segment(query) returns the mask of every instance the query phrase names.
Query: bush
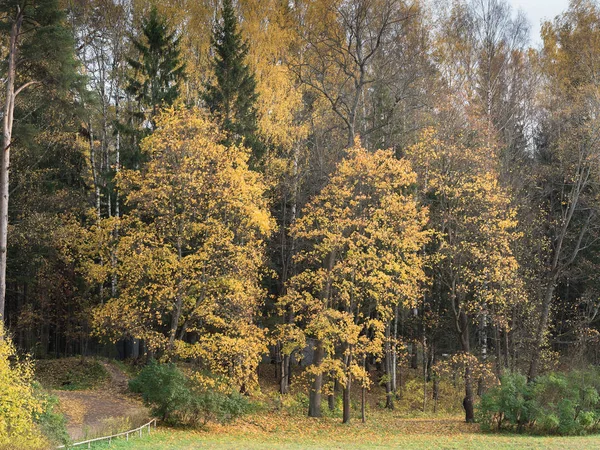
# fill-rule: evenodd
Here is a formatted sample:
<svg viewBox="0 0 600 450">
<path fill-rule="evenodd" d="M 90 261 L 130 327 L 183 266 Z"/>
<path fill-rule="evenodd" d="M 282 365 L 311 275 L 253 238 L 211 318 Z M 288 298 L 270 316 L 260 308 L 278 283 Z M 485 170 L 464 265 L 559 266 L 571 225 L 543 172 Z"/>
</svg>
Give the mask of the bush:
<svg viewBox="0 0 600 450">
<path fill-rule="evenodd" d="M 129 383 L 130 391 L 141 393 L 146 404 L 152 408 L 153 413 L 169 424 L 204 424 L 210 421 L 224 422 L 247 412 L 251 405 L 247 398 L 238 393 L 223 394 L 219 392 L 201 388 L 193 382 L 174 364 L 159 364 L 152 360 L 145 368 L 141 370 L 138 376 Z"/>
<path fill-rule="evenodd" d="M 533 425 L 539 432 L 567 435 L 578 435 L 600 430 L 600 406 L 599 402 L 600 374 L 596 369 L 586 371 L 574 371 L 567 374 L 551 374 L 537 378 L 534 383 L 532 396 L 536 410 L 536 418 L 539 423 Z"/>
<path fill-rule="evenodd" d="M 34 419 L 35 423 L 37 423 L 43 435 L 51 442 L 55 444 L 68 444 L 70 440 L 67 432 L 66 423 L 66 419 L 64 415 L 56 410 L 59 402 L 58 397 L 47 395 L 37 388 L 37 395 L 41 402 L 42 406 L 41 412 Z"/>
<path fill-rule="evenodd" d="M 501 385 L 492 389 L 482 396 L 478 411 L 479 419 L 483 430 L 496 430 L 527 431 L 544 434 L 577 435 L 600 431 L 600 372 L 595 369 L 584 371 L 574 371 L 567 374 L 552 373 L 538 378 L 532 383 L 528 384 L 524 376 L 517 374 L 507 374 L 501 377 Z"/>
<path fill-rule="evenodd" d="M 531 391 L 526 379 L 523 375 L 516 373 L 507 373 L 501 377 L 501 384 L 491 389 L 482 396 L 478 411 L 479 415 L 479 421 L 483 430 L 507 430 L 520 431 L 525 424 L 529 424 L 532 420 L 532 413 L 533 405 L 531 401 Z"/>
<path fill-rule="evenodd" d="M 24 448 L 33 449 L 46 447 L 47 443 L 35 422 L 35 418 L 44 412 L 43 402 L 35 393 L 33 385 L 33 368 L 29 361 L 18 361 L 15 348 L 10 340 L 5 334 L 0 323 L 0 449 L 7 448 Z"/>
<path fill-rule="evenodd" d="M 141 370 L 138 376 L 129 382 L 129 387 L 131 391 L 141 393 L 145 403 L 151 406 L 153 414 L 161 417 L 163 421 L 167 421 L 177 412 L 186 410 L 189 406 L 191 394 L 188 385 L 188 380 L 180 370 L 173 364 L 159 364 L 152 360 L 145 368 Z"/>
</svg>

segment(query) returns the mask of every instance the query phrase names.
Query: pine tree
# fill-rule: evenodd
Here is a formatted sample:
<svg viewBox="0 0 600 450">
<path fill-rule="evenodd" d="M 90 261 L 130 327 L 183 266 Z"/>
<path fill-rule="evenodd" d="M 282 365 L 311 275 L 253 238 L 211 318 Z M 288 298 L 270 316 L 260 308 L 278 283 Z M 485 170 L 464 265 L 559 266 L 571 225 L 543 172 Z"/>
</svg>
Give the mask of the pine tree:
<svg viewBox="0 0 600 450">
<path fill-rule="evenodd" d="M 256 163 L 262 155 L 264 148 L 257 136 L 256 102 L 257 98 L 255 77 L 245 60 L 248 53 L 249 47 L 238 28 L 238 24 L 232 0 L 223 0 L 222 21 L 215 26 L 212 38 L 212 44 L 215 54 L 212 65 L 215 77 L 213 81 L 206 84 L 206 90 L 203 97 L 210 111 L 217 119 L 223 129 L 228 135 L 228 141 L 237 143 L 244 142 L 253 152 L 252 162 Z"/>
<path fill-rule="evenodd" d="M 33 1 L 15 0 L 0 1 L 0 38 L 2 42 L 2 55 L 5 60 L 0 66 L 0 77 L 4 91 L 2 99 L 2 127 L 0 171 L 0 321 L 4 316 L 6 285 L 6 266 L 10 185 L 9 178 L 11 162 L 10 155 L 15 143 L 23 139 L 14 139 L 20 136 L 13 135 L 16 117 L 17 123 L 22 122 L 19 117 L 17 99 L 34 90 L 41 90 L 47 98 L 55 100 L 62 94 L 80 86 L 81 79 L 77 74 L 73 50 L 72 37 L 64 23 L 64 14 L 56 0 L 37 0 Z M 39 105 L 29 103 L 26 115 L 34 114 Z"/>
<path fill-rule="evenodd" d="M 131 42 L 139 54 L 139 59 L 128 58 L 128 62 L 134 72 L 128 81 L 127 92 L 135 102 L 134 110 L 130 115 L 128 124 L 122 127 L 123 132 L 132 136 L 131 150 L 130 155 L 124 154 L 124 165 L 138 168 L 140 162 L 139 141 L 155 128 L 154 118 L 161 108 L 172 105 L 180 95 L 180 86 L 184 76 L 185 64 L 180 61 L 180 40 L 170 28 L 166 20 L 159 16 L 157 9 L 153 7 L 148 16 L 142 23 L 142 39 L 135 39 Z"/>
</svg>

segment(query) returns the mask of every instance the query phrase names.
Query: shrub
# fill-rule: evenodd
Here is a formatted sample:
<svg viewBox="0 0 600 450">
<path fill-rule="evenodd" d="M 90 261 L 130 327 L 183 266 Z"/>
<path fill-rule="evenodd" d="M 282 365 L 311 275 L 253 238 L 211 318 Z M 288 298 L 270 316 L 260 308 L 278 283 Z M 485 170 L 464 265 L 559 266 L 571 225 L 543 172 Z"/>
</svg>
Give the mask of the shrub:
<svg viewBox="0 0 600 450">
<path fill-rule="evenodd" d="M 66 426 L 66 417 L 55 409 L 58 407 L 59 401 L 57 397 L 45 394 L 38 387 L 36 396 L 37 395 L 40 400 L 42 405 L 42 411 L 34 419 L 43 435 L 51 442 L 57 444 L 66 444 L 70 441 Z"/>
<path fill-rule="evenodd" d="M 533 405 L 531 401 L 531 396 L 530 387 L 525 376 L 517 373 L 506 373 L 501 378 L 501 384 L 491 389 L 482 396 L 478 411 L 479 419 L 482 429 L 489 431 L 492 430 L 501 430 L 505 429 L 510 430 L 520 431 L 524 425 L 531 422 L 531 416 Z"/>
<path fill-rule="evenodd" d="M 235 418 L 248 412 L 251 407 L 250 403 L 246 397 L 239 393 L 233 392 L 227 395 L 217 392 L 208 391 L 200 393 L 196 393 L 194 399 L 194 407 L 197 417 L 201 417 L 204 423 L 210 421 L 225 422 Z"/>
<path fill-rule="evenodd" d="M 151 406 L 153 414 L 161 417 L 163 421 L 169 421 L 172 415 L 178 411 L 183 411 L 188 408 L 191 395 L 187 379 L 183 373 L 173 364 L 159 364 L 152 360 L 145 368 L 141 370 L 138 376 L 129 382 L 129 387 L 131 391 L 141 393 L 145 403 Z"/>
<path fill-rule="evenodd" d="M 35 393 L 33 385 L 33 368 L 29 361 L 18 361 L 15 348 L 10 340 L 5 334 L 0 323 L 0 449 L 7 448 L 26 448 L 30 449 L 45 448 L 47 444 L 35 422 L 35 418 L 44 412 L 43 401 Z"/>
<path fill-rule="evenodd" d="M 501 385 L 492 389 L 482 396 L 478 411 L 479 420 L 483 430 L 505 430 L 520 431 L 527 430 L 534 433 L 547 434 L 576 435 L 600 431 L 600 373 L 595 368 L 585 371 L 574 371 L 566 374 L 552 373 L 539 377 L 532 383 L 528 383 L 523 375 L 515 374 L 506 374 L 501 379 Z"/>
<path fill-rule="evenodd" d="M 138 376 L 129 383 L 130 389 L 134 392 L 141 393 L 146 404 L 152 407 L 153 414 L 160 416 L 166 423 L 175 424 L 204 424 L 210 421 L 224 422 L 247 412 L 251 405 L 247 398 L 238 393 L 233 392 L 228 394 L 202 388 L 191 380 L 174 364 L 160 364 L 152 360 L 145 368 L 141 370 Z"/>
<path fill-rule="evenodd" d="M 586 371 L 575 371 L 565 374 L 550 374 L 537 378 L 533 386 L 533 397 L 535 402 L 537 423 L 534 428 L 539 432 L 548 433 L 554 433 L 566 435 L 577 435 L 600 430 L 600 407 L 598 390 L 600 386 L 600 373 L 596 370 L 588 370 Z"/>
</svg>

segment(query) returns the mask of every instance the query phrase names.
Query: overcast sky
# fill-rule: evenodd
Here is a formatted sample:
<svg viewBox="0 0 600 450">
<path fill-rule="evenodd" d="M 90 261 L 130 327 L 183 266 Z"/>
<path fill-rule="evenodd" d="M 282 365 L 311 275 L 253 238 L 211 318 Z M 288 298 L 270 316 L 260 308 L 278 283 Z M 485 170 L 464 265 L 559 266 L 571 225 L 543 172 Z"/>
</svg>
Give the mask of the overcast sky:
<svg viewBox="0 0 600 450">
<path fill-rule="evenodd" d="M 530 36 L 532 45 L 536 45 L 542 41 L 539 36 L 540 30 L 540 25 L 543 20 L 550 20 L 568 8 L 569 0 L 508 0 L 514 9 L 520 9 L 524 11 L 528 18 L 531 25 L 531 31 Z"/>
</svg>

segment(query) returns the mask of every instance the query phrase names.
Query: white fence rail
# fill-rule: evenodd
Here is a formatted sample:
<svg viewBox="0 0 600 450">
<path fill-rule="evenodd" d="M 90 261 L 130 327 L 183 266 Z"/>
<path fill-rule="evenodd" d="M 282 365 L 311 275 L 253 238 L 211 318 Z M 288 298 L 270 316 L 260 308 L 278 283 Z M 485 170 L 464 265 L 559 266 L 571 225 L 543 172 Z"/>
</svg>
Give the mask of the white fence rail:
<svg viewBox="0 0 600 450">
<path fill-rule="evenodd" d="M 123 437 L 125 437 L 128 441 L 130 436 L 137 436 L 142 437 L 145 429 L 146 429 L 149 436 L 153 425 L 156 430 L 156 425 L 157 419 L 155 418 L 149 422 L 137 428 L 123 432 L 108 436 L 101 437 L 88 440 L 67 445 L 63 445 L 56 448 L 59 449 L 67 449 L 85 445 L 87 444 L 87 448 L 91 448 L 92 443 L 107 441 L 111 443 L 112 439 Z"/>
</svg>

